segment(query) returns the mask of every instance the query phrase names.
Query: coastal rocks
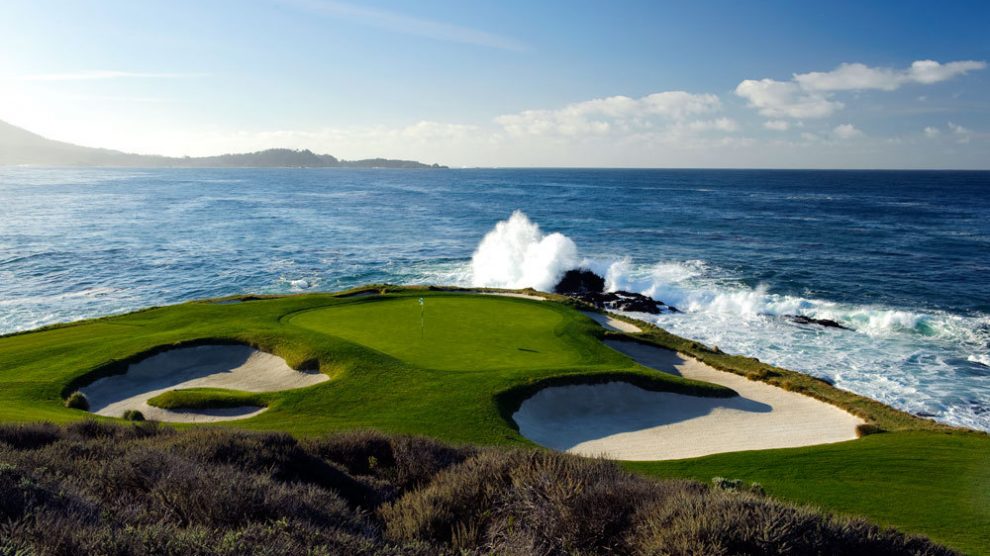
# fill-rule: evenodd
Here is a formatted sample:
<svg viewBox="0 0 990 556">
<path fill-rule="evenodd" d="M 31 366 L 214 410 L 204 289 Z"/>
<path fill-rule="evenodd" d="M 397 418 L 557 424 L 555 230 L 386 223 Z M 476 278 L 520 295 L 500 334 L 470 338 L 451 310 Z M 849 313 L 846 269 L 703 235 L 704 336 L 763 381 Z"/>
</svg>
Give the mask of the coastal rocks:
<svg viewBox="0 0 990 556">
<path fill-rule="evenodd" d="M 852 329 L 836 321 L 829 319 L 818 319 L 801 315 L 783 315 L 783 317 L 797 324 L 816 325 L 828 328 L 833 328 L 845 330 L 852 330 Z"/>
<path fill-rule="evenodd" d="M 567 271 L 555 287 L 553 292 L 571 297 L 589 304 L 599 309 L 627 312 L 638 312 L 652 314 L 659 314 L 665 312 L 678 312 L 676 308 L 668 306 L 641 294 L 625 291 L 605 292 L 605 279 L 590 270 L 578 269 L 573 269 Z"/>
<path fill-rule="evenodd" d="M 567 271 L 554 288 L 555 293 L 572 296 L 594 293 L 600 293 L 604 292 L 605 284 L 604 278 L 589 270 L 579 269 L 572 269 Z"/>
</svg>

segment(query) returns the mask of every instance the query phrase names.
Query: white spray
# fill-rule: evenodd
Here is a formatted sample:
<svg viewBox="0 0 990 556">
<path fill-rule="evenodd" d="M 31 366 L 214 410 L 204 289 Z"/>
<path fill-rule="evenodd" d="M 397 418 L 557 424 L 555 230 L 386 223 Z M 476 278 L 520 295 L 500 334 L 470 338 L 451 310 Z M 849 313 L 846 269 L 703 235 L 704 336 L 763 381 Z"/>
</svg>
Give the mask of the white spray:
<svg viewBox="0 0 990 556">
<path fill-rule="evenodd" d="M 483 239 L 473 255 L 471 264 L 472 282 L 475 286 L 517 289 L 529 287 L 543 291 L 551 291 L 565 271 L 578 267 L 579 261 L 577 247 L 571 239 L 559 233 L 543 234 L 538 225 L 534 223 L 522 212 L 517 210 L 505 221 L 501 221 Z"/>
</svg>

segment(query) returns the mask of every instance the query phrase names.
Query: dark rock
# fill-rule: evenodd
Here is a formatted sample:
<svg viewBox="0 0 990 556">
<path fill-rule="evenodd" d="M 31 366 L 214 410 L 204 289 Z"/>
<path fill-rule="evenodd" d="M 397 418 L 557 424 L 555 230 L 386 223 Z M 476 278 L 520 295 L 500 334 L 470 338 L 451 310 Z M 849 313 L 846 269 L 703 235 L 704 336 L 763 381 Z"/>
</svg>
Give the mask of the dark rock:
<svg viewBox="0 0 990 556">
<path fill-rule="evenodd" d="M 581 269 L 573 269 L 567 271 L 555 287 L 554 292 L 559 294 L 568 295 L 576 295 L 592 293 L 600 293 L 604 292 L 605 284 L 604 278 L 589 270 Z"/>
<path fill-rule="evenodd" d="M 785 318 L 797 324 L 805 324 L 816 325 L 829 328 L 835 328 L 845 330 L 850 330 L 852 329 L 836 321 L 829 319 L 817 319 L 801 315 L 784 315 Z"/>
<path fill-rule="evenodd" d="M 605 279 L 591 271 L 582 269 L 568 270 L 563 277 L 554 288 L 555 293 L 566 295 L 589 304 L 599 309 L 627 312 L 639 312 L 653 314 L 659 314 L 663 312 L 679 312 L 676 308 L 668 306 L 641 294 L 625 291 L 605 292 Z"/>
</svg>

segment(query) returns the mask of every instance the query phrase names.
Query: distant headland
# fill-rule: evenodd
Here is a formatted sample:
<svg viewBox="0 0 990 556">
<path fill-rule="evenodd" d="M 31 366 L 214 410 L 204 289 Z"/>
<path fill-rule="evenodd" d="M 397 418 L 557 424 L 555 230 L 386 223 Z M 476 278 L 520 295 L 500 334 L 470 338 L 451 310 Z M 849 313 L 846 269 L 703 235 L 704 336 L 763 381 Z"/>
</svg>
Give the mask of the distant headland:
<svg viewBox="0 0 990 556">
<path fill-rule="evenodd" d="M 184 168 L 246 168 L 257 167 L 276 168 L 283 167 L 322 168 L 393 168 L 411 169 L 448 168 L 438 164 L 426 164 L 416 161 L 376 158 L 349 161 L 339 159 L 331 154 L 317 154 L 307 149 L 301 150 L 275 148 L 255 152 L 202 157 L 174 157 L 128 153 L 115 150 L 88 147 L 52 140 L 0 120 L 0 166 L 77 166 L 100 167 L 161 167 Z"/>
</svg>

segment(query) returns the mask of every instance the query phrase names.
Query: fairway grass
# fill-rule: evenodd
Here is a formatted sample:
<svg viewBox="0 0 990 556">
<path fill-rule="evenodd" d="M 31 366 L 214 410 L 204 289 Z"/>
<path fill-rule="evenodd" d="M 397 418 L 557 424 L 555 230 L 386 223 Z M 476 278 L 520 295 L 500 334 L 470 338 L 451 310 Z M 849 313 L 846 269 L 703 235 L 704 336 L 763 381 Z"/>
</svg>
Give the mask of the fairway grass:
<svg viewBox="0 0 990 556">
<path fill-rule="evenodd" d="M 283 358 L 293 368 L 319 369 L 331 380 L 302 389 L 267 393 L 251 402 L 269 408 L 255 417 L 233 423 L 237 428 L 282 431 L 304 436 L 357 428 L 423 435 L 454 442 L 534 447 L 507 418 L 526 397 L 549 385 L 590 384 L 619 379 L 649 390 L 716 396 L 732 394 L 724 388 L 655 372 L 602 344 L 602 337 L 615 336 L 566 303 L 415 288 L 391 288 L 346 295 L 326 294 L 256 298 L 231 303 L 193 302 L 0 337 L 0 421 L 49 421 L 60 423 L 93 417 L 87 412 L 65 408 L 63 397 L 97 378 L 121 372 L 129 363 L 170 347 L 206 343 L 240 342 Z M 846 443 L 793 449 L 723 454 L 688 460 L 627 464 L 636 471 L 661 476 L 686 476 L 708 481 L 715 475 L 761 482 L 772 495 L 899 526 L 971 553 L 988 553 L 990 441 L 987 435 L 963 431 L 922 420 L 800 374 L 767 365 L 750 358 L 725 354 L 646 325 L 637 340 L 674 349 L 721 369 L 811 395 L 862 416 L 873 429 L 904 432 L 877 434 Z M 234 391 L 178 391 L 165 394 L 159 403 L 209 407 L 248 402 L 246 394 Z M 422 328 L 418 298 L 424 298 Z"/>
</svg>

